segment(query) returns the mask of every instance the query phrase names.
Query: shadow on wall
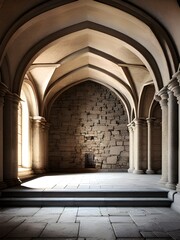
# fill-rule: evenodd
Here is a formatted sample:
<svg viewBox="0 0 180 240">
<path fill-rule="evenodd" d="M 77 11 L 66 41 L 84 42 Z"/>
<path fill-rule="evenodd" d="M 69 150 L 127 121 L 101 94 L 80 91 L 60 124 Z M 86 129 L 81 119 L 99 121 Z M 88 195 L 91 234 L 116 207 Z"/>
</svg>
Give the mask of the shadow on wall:
<svg viewBox="0 0 180 240">
<path fill-rule="evenodd" d="M 61 169 L 73 168 L 74 169 L 83 169 L 87 167 L 101 169 L 128 169 L 129 155 L 129 135 L 127 127 L 128 120 L 126 111 L 121 101 L 115 94 L 105 87 L 99 84 L 89 81 L 88 81 L 72 87 L 57 98 L 52 107 L 50 115 L 50 121 L 51 125 L 49 133 L 49 171 L 58 171 Z"/>
</svg>

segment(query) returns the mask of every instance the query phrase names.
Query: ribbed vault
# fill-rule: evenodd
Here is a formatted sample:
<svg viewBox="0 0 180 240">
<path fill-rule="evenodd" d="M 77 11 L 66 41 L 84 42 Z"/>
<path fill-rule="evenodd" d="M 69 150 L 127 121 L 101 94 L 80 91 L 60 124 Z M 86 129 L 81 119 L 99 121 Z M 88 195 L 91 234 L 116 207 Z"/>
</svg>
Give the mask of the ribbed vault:
<svg viewBox="0 0 180 240">
<path fill-rule="evenodd" d="M 156 21 L 136 7 L 125 2 L 107 1 L 80 0 L 78 1 L 54 1 L 35 6 L 24 15 L 11 27 L 1 44 L 5 46 L 3 51 L 1 60 L 3 63 L 3 57 L 6 56 L 6 61 L 12 63 L 9 67 L 10 73 L 9 79 L 6 83 L 12 91 L 18 93 L 20 92 L 24 77 L 28 78 L 37 94 L 39 111 L 39 115 L 47 117 L 50 106 L 59 94 L 70 87 L 83 81 L 90 80 L 95 81 L 106 86 L 116 93 L 124 103 L 130 117 L 134 109 L 135 115 L 137 115 L 140 103 L 141 95 L 145 85 L 154 84 L 156 92 L 166 84 L 177 65 L 177 60 L 175 57 L 175 51 L 165 31 Z"/>
</svg>

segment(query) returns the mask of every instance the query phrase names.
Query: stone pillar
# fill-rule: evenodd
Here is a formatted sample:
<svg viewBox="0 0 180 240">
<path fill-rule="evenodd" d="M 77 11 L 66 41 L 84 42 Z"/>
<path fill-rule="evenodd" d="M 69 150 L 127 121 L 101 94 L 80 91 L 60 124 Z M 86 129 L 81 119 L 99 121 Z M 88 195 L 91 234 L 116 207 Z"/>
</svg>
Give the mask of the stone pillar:
<svg viewBox="0 0 180 240">
<path fill-rule="evenodd" d="M 43 136 L 44 140 L 44 163 L 45 169 L 47 172 L 48 168 L 48 144 L 49 130 L 49 126 L 50 126 L 48 122 L 44 121 L 42 125 Z"/>
<path fill-rule="evenodd" d="M 32 167 L 35 173 L 44 173 L 46 169 L 46 167 L 47 159 L 46 161 L 47 155 L 47 143 L 48 139 L 47 137 L 48 131 L 45 131 L 46 127 L 46 121 L 43 117 L 39 116 L 35 117 L 34 117 L 32 121 L 33 121 L 33 137 L 32 156 Z"/>
<path fill-rule="evenodd" d="M 130 151 L 129 158 L 129 167 L 128 172 L 131 173 L 134 171 L 134 123 L 132 122 L 128 124 L 129 136 L 129 153 Z"/>
<path fill-rule="evenodd" d="M 5 95 L 4 112 L 4 130 L 3 134 L 4 138 L 4 142 L 3 146 L 4 156 L 3 169 L 4 181 L 6 182 L 7 186 L 13 186 L 21 183 L 18 177 L 18 107 L 20 99 L 18 95 L 9 93 Z"/>
<path fill-rule="evenodd" d="M 0 189 L 5 188 L 6 186 L 5 182 L 3 180 L 3 111 L 4 101 L 4 97 L 7 91 L 7 87 L 1 82 L 0 83 Z"/>
<path fill-rule="evenodd" d="M 178 137 L 179 135 L 178 144 L 178 173 L 177 173 L 178 175 L 177 180 L 178 178 L 178 183 L 176 187 L 176 189 L 179 193 L 180 191 L 180 72 L 179 72 L 174 76 L 173 77 L 173 78 L 169 84 L 169 89 L 173 92 L 175 97 L 177 97 L 178 103 Z M 175 167 L 175 165 L 173 162 L 173 167 Z"/>
<path fill-rule="evenodd" d="M 148 118 L 145 120 L 147 120 L 148 136 L 147 149 L 148 165 L 148 169 L 146 171 L 147 174 L 153 174 L 154 172 L 154 170 L 152 170 L 152 124 L 154 120 L 153 118 Z"/>
<path fill-rule="evenodd" d="M 141 163 L 142 159 L 141 148 L 141 137 L 142 127 L 142 123 L 143 123 L 141 119 L 137 119 L 133 122 L 135 123 L 134 134 L 134 168 L 133 173 L 140 174 L 144 173 L 143 172 L 143 170 L 141 170 Z"/>
<path fill-rule="evenodd" d="M 176 190 L 176 185 L 178 181 L 178 108 L 176 99 L 172 91 L 168 91 L 169 98 L 168 101 L 168 182 L 166 185 L 168 188 Z M 169 88 L 170 89 L 171 89 L 170 85 Z"/>
<path fill-rule="evenodd" d="M 161 108 L 162 112 L 162 174 L 160 182 L 160 184 L 166 184 L 168 180 L 168 98 L 167 87 L 164 87 L 158 94 L 158 96 L 156 96 L 156 101 L 157 99 L 160 103 Z"/>
</svg>

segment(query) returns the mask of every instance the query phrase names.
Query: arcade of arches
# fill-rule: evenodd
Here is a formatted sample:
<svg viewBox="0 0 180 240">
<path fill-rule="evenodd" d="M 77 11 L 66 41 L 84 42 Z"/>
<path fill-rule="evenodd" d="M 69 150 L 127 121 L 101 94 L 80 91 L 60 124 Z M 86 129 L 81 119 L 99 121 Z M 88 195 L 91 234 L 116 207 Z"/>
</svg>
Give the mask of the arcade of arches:
<svg viewBox="0 0 180 240">
<path fill-rule="evenodd" d="M 127 171 L 136 174 L 144 173 L 149 174 L 161 173 L 160 184 L 170 189 L 180 192 L 180 69 L 180 34 L 178 22 L 180 22 L 180 7 L 177 0 L 150 1 L 132 0 L 125 1 L 105 0 L 50 0 L 22 0 L 18 1 L 8 0 L 0 0 L 0 7 L 0 118 L 0 188 L 18 184 L 21 177 L 48 172 L 60 172 L 70 170 L 84 171 L 86 167 L 102 171 Z"/>
</svg>

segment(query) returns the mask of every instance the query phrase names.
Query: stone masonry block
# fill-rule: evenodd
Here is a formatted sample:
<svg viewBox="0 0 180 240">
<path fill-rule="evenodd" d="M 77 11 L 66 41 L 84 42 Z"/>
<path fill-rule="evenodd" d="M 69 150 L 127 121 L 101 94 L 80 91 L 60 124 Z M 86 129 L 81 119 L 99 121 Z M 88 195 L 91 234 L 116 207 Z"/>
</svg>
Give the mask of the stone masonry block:
<svg viewBox="0 0 180 240">
<path fill-rule="evenodd" d="M 124 151 L 124 146 L 114 146 L 110 148 L 110 154 L 113 155 L 119 155 L 120 153 L 120 152 Z"/>
<path fill-rule="evenodd" d="M 117 156 L 109 156 L 111 157 L 107 157 L 107 164 L 116 164 L 117 160 Z"/>
</svg>

